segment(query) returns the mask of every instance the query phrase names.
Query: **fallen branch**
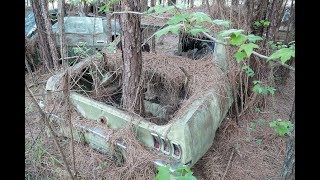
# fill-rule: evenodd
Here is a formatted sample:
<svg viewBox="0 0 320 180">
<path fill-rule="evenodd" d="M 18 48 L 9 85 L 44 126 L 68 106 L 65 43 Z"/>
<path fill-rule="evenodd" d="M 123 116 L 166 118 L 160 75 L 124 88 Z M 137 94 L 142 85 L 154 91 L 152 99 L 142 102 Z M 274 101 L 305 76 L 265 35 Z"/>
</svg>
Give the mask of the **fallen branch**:
<svg viewBox="0 0 320 180">
<path fill-rule="evenodd" d="M 232 152 L 229 159 L 226 169 L 222 178 L 222 180 L 224 180 L 226 175 L 231 161 L 234 153 L 234 151 L 235 147 L 234 149 L 233 147 Z"/>
<path fill-rule="evenodd" d="M 28 93 L 30 96 L 33 102 L 36 106 L 42 118 L 41 118 L 44 122 L 46 126 L 47 126 L 53 137 L 54 141 L 55 144 L 62 157 L 64 163 L 70 176 L 72 180 L 74 180 L 74 178 L 67 163 L 66 157 L 65 156 L 58 142 L 57 137 L 50 124 L 48 120 L 48 116 L 45 113 L 41 108 L 37 102 L 31 91 L 28 87 L 26 82 L 25 81 L 25 86 L 27 89 Z"/>
</svg>

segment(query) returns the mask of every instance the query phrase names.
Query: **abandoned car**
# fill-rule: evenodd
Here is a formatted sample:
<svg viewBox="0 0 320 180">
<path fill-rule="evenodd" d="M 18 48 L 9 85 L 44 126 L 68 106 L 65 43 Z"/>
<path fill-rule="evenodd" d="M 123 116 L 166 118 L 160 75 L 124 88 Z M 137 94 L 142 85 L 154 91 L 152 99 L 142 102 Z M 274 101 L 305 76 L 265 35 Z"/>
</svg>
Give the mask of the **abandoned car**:
<svg viewBox="0 0 320 180">
<path fill-rule="evenodd" d="M 99 17 L 91 17 L 69 16 L 64 18 L 64 22 L 66 45 L 69 47 L 76 47 L 80 44 L 85 44 L 89 48 L 101 48 L 106 46 L 106 45 L 111 42 L 107 42 L 107 34 L 108 34 L 107 30 L 106 19 Z M 120 27 L 118 21 L 111 20 L 111 28 L 112 40 L 120 34 Z M 56 22 L 52 27 L 53 33 L 55 34 L 56 38 L 57 45 L 60 46 L 59 35 L 59 26 Z"/>
<path fill-rule="evenodd" d="M 157 151 L 167 158 L 153 161 L 157 167 L 170 164 L 172 173 L 179 165 L 192 166 L 206 153 L 213 143 L 216 131 L 225 117 L 233 101 L 230 83 L 226 76 L 227 66 L 225 47 L 219 44 L 215 44 L 213 53 L 206 60 L 196 61 L 178 56 L 171 55 L 167 57 L 151 53 L 143 53 L 143 72 L 150 83 L 145 89 L 145 98 L 144 102 L 145 110 L 158 120 L 153 121 L 149 118 L 130 113 L 120 108 L 121 94 L 118 86 L 121 82 L 119 74 L 117 84 L 117 71 L 121 66 L 121 53 L 110 54 L 106 53 L 104 57 L 98 56 L 88 58 L 49 78 L 46 85 L 46 91 L 49 95 L 61 92 L 63 87 L 65 74 L 69 72 L 75 81 L 80 82 L 82 77 L 84 82 L 91 82 L 78 88 L 73 83 L 69 98 L 75 110 L 75 115 L 72 119 L 72 123 L 75 129 L 74 139 L 80 142 L 85 142 L 98 151 L 105 153 L 110 153 L 110 129 L 121 129 L 131 124 L 135 127 L 137 139 L 144 145 Z M 114 100 L 102 99 L 88 95 L 93 91 L 95 81 L 97 86 L 113 89 L 111 94 L 118 94 L 107 97 Z M 66 120 L 63 114 L 56 113 L 51 116 L 53 121 L 60 124 L 60 131 L 63 136 L 70 137 L 68 125 L 63 125 Z M 168 76 L 161 72 L 165 67 L 172 71 L 176 71 L 176 75 Z M 118 141 L 117 146 L 125 152 L 126 144 Z M 90 64 L 96 64 L 90 67 L 108 67 L 104 69 L 89 70 Z M 201 69 L 202 73 L 192 73 Z M 47 106 L 53 103 L 47 100 Z M 157 79 L 165 79 L 160 83 Z M 173 83 L 178 79 L 181 83 Z M 148 96 L 148 92 L 152 92 L 152 96 Z M 93 76 L 98 72 L 99 76 Z M 209 77 L 215 77 L 211 81 Z M 158 65 L 162 63 L 166 65 Z"/>
</svg>

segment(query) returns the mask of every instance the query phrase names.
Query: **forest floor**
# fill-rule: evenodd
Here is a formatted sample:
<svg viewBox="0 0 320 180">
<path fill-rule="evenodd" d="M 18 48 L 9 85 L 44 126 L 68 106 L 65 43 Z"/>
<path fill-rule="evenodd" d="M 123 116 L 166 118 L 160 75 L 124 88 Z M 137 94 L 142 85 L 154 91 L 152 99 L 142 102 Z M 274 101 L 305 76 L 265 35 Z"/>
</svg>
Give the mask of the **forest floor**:
<svg viewBox="0 0 320 180">
<path fill-rule="evenodd" d="M 290 115 L 294 97 L 295 80 L 294 73 L 290 73 L 290 76 L 285 85 L 277 87 L 274 98 L 268 98 L 264 109 L 251 109 L 245 114 L 241 116 L 237 125 L 234 119 L 226 118 L 217 131 L 214 143 L 207 153 L 191 168 L 198 179 L 227 179 L 234 180 L 238 179 L 253 180 L 257 180 L 278 179 L 280 174 L 285 154 L 287 137 L 281 137 L 275 133 L 273 129 L 269 127 L 269 122 L 278 119 L 288 120 Z M 27 179 L 68 179 L 68 174 L 64 166 L 59 153 L 54 145 L 52 138 L 44 127 L 39 114 L 26 92 L 25 109 L 25 175 Z M 102 179 L 101 176 L 109 177 L 104 170 L 107 164 L 113 164 L 109 158 L 97 152 L 86 145 L 75 143 L 76 161 L 76 165 L 82 179 Z M 31 90 L 35 94 L 38 101 L 43 100 L 46 80 L 52 75 L 43 73 L 39 70 L 33 74 L 35 81 L 33 81 L 30 75 L 26 74 L 26 81 Z M 173 50 L 177 48 L 177 37 L 174 35 L 167 35 L 163 40 L 163 45 L 159 44 L 156 45 L 157 53 L 170 54 L 174 54 Z M 70 149 L 70 143 L 68 139 L 59 137 L 59 141 L 66 155 L 68 162 L 71 162 Z"/>
</svg>

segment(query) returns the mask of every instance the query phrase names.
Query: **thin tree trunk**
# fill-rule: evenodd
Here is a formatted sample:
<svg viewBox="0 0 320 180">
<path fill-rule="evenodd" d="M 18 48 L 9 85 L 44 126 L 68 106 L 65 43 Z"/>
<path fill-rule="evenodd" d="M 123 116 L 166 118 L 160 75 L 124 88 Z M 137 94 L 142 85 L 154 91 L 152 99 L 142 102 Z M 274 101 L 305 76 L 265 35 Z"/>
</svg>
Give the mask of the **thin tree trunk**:
<svg viewBox="0 0 320 180">
<path fill-rule="evenodd" d="M 151 39 L 151 51 L 154 53 L 156 53 L 155 46 L 155 41 L 156 43 L 155 37 L 154 35 Z M 151 7 L 155 6 L 155 0 L 151 0 Z"/>
<path fill-rule="evenodd" d="M 210 7 L 209 0 L 205 0 L 206 2 L 207 7 L 209 15 L 212 16 Z"/>
<path fill-rule="evenodd" d="M 194 0 L 190 0 L 191 8 L 195 7 L 194 6 Z"/>
<path fill-rule="evenodd" d="M 50 51 L 52 58 L 54 67 L 57 71 L 58 67 L 58 58 L 57 49 L 54 42 L 53 37 L 52 29 L 51 24 L 48 17 L 49 11 L 48 13 L 48 8 L 47 4 L 45 0 L 40 0 L 42 12 L 42 15 L 44 19 L 45 25 L 47 36 L 48 41 L 50 49 Z"/>
<path fill-rule="evenodd" d="M 294 136 L 290 136 L 288 140 L 287 145 L 286 154 L 282 169 L 281 175 L 280 176 L 280 180 L 291 180 L 295 179 L 295 140 Z"/>
<path fill-rule="evenodd" d="M 62 64 L 64 66 L 66 65 L 66 61 L 65 63 L 64 58 L 68 56 L 67 53 L 67 48 L 65 42 L 65 38 L 64 31 L 65 33 L 64 26 L 64 19 L 65 13 L 64 15 L 65 9 L 64 11 L 65 5 L 65 0 L 59 0 L 58 5 L 58 14 L 59 32 L 60 48 L 60 52 Z"/>
<path fill-rule="evenodd" d="M 148 6 L 148 0 L 140 0 L 141 6 L 141 11 L 144 12 L 147 10 Z"/>
<path fill-rule="evenodd" d="M 109 44 L 112 40 L 112 35 L 111 20 L 111 14 L 108 10 L 108 12 L 106 12 L 106 22 L 107 20 L 106 24 L 107 28 L 106 26 L 107 30 L 108 33 L 107 34 L 107 41 Z"/>
<path fill-rule="evenodd" d="M 122 90 L 123 94 L 123 108 L 130 112 L 134 112 L 140 114 L 144 114 L 143 98 L 142 65 L 141 42 L 141 32 L 140 25 L 141 19 L 140 15 L 127 13 L 121 15 L 121 29 L 122 37 L 121 35 L 122 45 L 123 71 L 122 76 L 123 82 L 123 86 Z M 139 0 L 122 0 L 121 3 L 121 10 L 126 10 L 131 11 L 140 12 L 140 4 Z"/>
<path fill-rule="evenodd" d="M 53 61 L 51 56 L 50 55 L 50 50 L 47 38 L 45 27 L 43 26 L 44 24 L 44 20 L 42 16 L 42 12 L 41 7 L 39 0 L 30 0 L 31 4 L 35 17 L 35 18 L 37 29 L 38 34 L 39 42 L 38 46 L 40 51 L 40 56 L 45 65 L 46 68 L 50 71 L 53 65 Z"/>
</svg>

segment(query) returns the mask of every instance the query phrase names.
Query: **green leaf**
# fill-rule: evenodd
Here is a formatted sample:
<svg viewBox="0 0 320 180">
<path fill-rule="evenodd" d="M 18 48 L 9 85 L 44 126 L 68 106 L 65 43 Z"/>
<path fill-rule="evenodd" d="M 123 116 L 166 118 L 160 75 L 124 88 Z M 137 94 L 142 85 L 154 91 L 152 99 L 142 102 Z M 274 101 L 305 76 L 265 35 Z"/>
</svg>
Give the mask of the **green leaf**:
<svg viewBox="0 0 320 180">
<path fill-rule="evenodd" d="M 159 166 L 158 168 L 158 172 L 155 178 L 155 180 L 170 180 L 170 170 L 169 172 L 170 166 L 168 165 L 164 166 Z"/>
<path fill-rule="evenodd" d="M 252 90 L 254 92 L 258 94 L 262 94 L 263 91 L 261 85 L 260 84 L 256 84 L 256 86 L 255 84 Z"/>
<path fill-rule="evenodd" d="M 248 37 L 248 41 L 254 43 L 257 41 L 262 40 L 264 39 L 262 37 L 251 34 L 246 37 Z"/>
<path fill-rule="evenodd" d="M 219 26 L 229 27 L 231 24 L 231 22 L 229 21 L 216 19 L 211 22 Z"/>
<path fill-rule="evenodd" d="M 167 21 L 168 26 L 169 25 L 173 25 L 185 20 L 189 17 L 189 14 L 176 14 L 175 16 L 171 17 L 171 19 Z"/>
<path fill-rule="evenodd" d="M 239 49 L 240 51 L 243 50 L 245 51 L 248 57 L 252 54 L 253 49 L 258 48 L 259 48 L 259 46 L 255 44 L 251 43 L 247 43 L 249 44 L 242 44 Z"/>
<path fill-rule="evenodd" d="M 234 57 L 239 64 L 241 61 L 242 60 L 246 57 L 247 57 L 246 53 L 242 51 L 239 52 L 238 50 L 234 55 Z"/>
<path fill-rule="evenodd" d="M 290 60 L 291 57 L 295 57 L 295 49 L 291 48 L 283 48 L 281 49 L 280 49 L 273 53 L 268 59 L 268 60 L 272 60 L 280 58 L 282 64 L 284 64 L 289 60 Z"/>
<path fill-rule="evenodd" d="M 270 92 L 270 94 L 274 95 L 274 92 L 277 90 L 275 88 L 271 87 L 267 87 L 268 92 Z"/>
<path fill-rule="evenodd" d="M 255 143 L 256 141 L 256 144 L 260 144 L 258 145 L 262 144 L 262 139 L 256 139 Z"/>
<path fill-rule="evenodd" d="M 292 132 L 293 128 L 293 124 L 289 121 L 283 121 L 279 120 L 281 121 L 273 121 L 269 123 L 270 127 L 274 128 L 274 129 L 280 136 L 284 136 L 286 134 L 290 134 Z"/>
<path fill-rule="evenodd" d="M 262 25 L 261 24 L 259 21 L 255 21 L 254 24 L 257 28 L 258 27 Z"/>
<path fill-rule="evenodd" d="M 265 124 L 265 120 L 263 119 L 259 119 L 258 122 L 257 122 L 259 126 L 263 126 Z"/>
<path fill-rule="evenodd" d="M 190 33 L 194 36 L 195 36 L 199 33 L 203 31 L 208 33 L 209 31 L 209 30 L 201 26 L 195 26 L 195 27 L 189 30 L 188 32 Z"/>
<path fill-rule="evenodd" d="M 246 65 L 242 67 L 242 70 L 245 70 L 248 77 L 253 77 L 255 74 L 253 70 L 247 65 Z"/>
<path fill-rule="evenodd" d="M 171 32 L 175 34 L 178 34 L 180 27 L 184 26 L 181 24 L 177 24 L 175 25 L 170 25 L 156 32 L 155 34 L 157 41 L 162 35 L 169 34 L 167 33 Z"/>
<path fill-rule="evenodd" d="M 231 40 L 229 42 L 230 45 L 233 45 L 238 46 L 242 44 L 246 41 L 248 37 L 242 34 L 240 34 L 237 36 L 234 34 L 231 35 Z"/>
<path fill-rule="evenodd" d="M 237 36 L 245 30 L 239 29 L 228 29 L 230 30 L 225 30 L 218 33 L 220 36 L 225 37 L 230 35 L 231 34 L 235 34 Z"/>
<path fill-rule="evenodd" d="M 190 17 L 191 17 L 190 21 L 196 21 L 197 23 L 208 22 L 212 23 L 213 22 L 211 18 L 206 14 L 202 12 L 195 12 L 191 14 Z"/>
<path fill-rule="evenodd" d="M 263 24 L 264 27 L 266 27 L 270 25 L 270 22 L 268 21 L 264 21 Z"/>
<path fill-rule="evenodd" d="M 253 82 L 254 84 L 261 83 L 261 81 L 255 80 Z"/>
</svg>

